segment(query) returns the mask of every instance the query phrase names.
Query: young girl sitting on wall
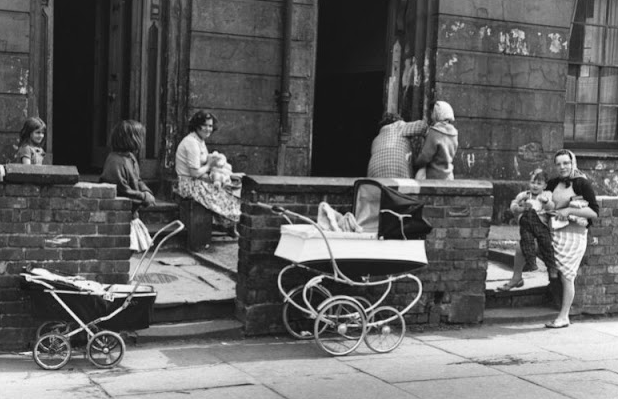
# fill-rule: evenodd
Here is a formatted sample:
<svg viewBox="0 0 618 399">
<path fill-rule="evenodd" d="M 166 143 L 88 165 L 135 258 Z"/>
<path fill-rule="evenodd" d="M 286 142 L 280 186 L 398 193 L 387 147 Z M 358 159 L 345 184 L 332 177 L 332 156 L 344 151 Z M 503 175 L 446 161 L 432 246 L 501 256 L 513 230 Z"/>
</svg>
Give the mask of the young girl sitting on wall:
<svg viewBox="0 0 618 399">
<path fill-rule="evenodd" d="M 43 149 L 45 139 L 46 125 L 43 120 L 37 117 L 30 117 L 25 121 L 20 133 L 19 147 L 15 156 L 17 163 L 39 165 L 43 164 L 45 153 Z"/>
<path fill-rule="evenodd" d="M 136 156 L 140 151 L 145 133 L 145 128 L 141 123 L 131 120 L 125 120 L 116 125 L 112 132 L 111 141 L 112 152 L 107 156 L 99 182 L 115 184 L 117 188 L 117 196 L 131 199 L 133 204 L 133 219 L 131 223 L 131 249 L 141 252 L 148 249 L 151 243 L 151 238 L 146 227 L 139 218 L 138 210 L 155 204 L 155 199 L 151 191 L 141 179 L 139 165 Z"/>
</svg>

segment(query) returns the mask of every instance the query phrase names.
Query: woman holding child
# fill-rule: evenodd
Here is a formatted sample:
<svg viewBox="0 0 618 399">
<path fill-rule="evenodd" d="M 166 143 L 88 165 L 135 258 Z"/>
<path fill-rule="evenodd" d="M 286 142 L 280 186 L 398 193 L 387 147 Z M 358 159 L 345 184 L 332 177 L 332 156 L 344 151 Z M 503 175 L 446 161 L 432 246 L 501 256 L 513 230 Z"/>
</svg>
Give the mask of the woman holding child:
<svg viewBox="0 0 618 399">
<path fill-rule="evenodd" d="M 571 151 L 562 149 L 554 155 L 554 161 L 558 177 L 550 180 L 547 184 L 547 190 L 552 192 L 552 200 L 555 205 L 555 217 L 557 221 L 551 230 L 555 261 L 555 265 L 560 275 L 563 290 L 561 308 L 559 313 L 555 320 L 544 325 L 548 328 L 559 328 L 568 327 L 570 323 L 569 313 L 574 297 L 574 280 L 586 250 L 588 227 L 592 224 L 592 219 L 598 217 L 599 207 L 596 200 L 596 196 L 591 184 L 583 173 L 578 170 L 575 156 Z M 521 272 L 524 263 L 516 262 L 512 279 L 504 286 L 516 287 L 522 284 Z M 556 228 L 557 223 L 564 224 L 564 227 Z M 582 223 L 582 218 L 586 218 L 587 222 Z"/>
<path fill-rule="evenodd" d="M 191 198 L 214 213 L 215 223 L 220 225 L 232 236 L 237 236 L 236 225 L 240 217 L 240 199 L 224 188 L 212 183 L 211 173 L 214 168 L 205 141 L 212 134 L 217 131 L 218 120 L 213 114 L 198 110 L 189 121 L 189 133 L 180 143 L 176 151 L 175 168 L 178 175 L 178 182 L 177 193 L 184 198 Z"/>
</svg>

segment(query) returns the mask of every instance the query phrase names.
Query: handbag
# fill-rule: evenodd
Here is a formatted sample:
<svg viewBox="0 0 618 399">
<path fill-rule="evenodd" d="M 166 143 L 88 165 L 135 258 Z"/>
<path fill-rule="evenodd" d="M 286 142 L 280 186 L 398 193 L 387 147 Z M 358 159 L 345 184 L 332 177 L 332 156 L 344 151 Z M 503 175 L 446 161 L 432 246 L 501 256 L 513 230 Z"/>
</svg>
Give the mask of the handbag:
<svg viewBox="0 0 618 399">
<path fill-rule="evenodd" d="M 424 203 L 414 196 L 402 193 L 392 188 L 381 185 L 381 195 L 379 212 L 378 237 L 385 239 L 395 239 L 406 240 L 425 239 L 426 235 L 432 231 L 432 226 L 422 215 Z"/>
</svg>

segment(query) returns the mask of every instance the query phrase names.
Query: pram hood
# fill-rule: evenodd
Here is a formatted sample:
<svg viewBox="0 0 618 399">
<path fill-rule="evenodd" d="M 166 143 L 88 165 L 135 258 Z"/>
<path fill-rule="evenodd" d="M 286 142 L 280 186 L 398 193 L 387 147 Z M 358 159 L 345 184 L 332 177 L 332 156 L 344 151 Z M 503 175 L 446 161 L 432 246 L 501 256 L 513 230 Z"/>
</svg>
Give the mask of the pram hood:
<svg viewBox="0 0 618 399">
<path fill-rule="evenodd" d="M 409 194 L 402 193 L 395 189 L 386 186 L 372 179 L 358 179 L 354 185 L 354 214 L 357 222 L 365 232 L 376 232 L 379 238 L 390 239 L 424 239 L 426 235 L 430 233 L 432 229 L 431 225 L 423 218 L 422 213 L 424 203 L 416 197 Z"/>
</svg>

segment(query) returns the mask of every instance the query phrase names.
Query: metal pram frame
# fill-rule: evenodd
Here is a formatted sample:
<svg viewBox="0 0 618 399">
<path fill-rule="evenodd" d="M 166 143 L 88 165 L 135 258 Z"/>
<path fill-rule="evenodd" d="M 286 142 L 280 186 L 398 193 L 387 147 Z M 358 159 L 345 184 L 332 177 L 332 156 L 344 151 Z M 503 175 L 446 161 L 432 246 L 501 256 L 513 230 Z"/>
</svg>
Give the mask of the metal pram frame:
<svg viewBox="0 0 618 399">
<path fill-rule="evenodd" d="M 372 350 L 379 353 L 390 352 L 399 346 L 405 336 L 406 324 L 403 315 L 410 311 L 422 296 L 422 282 L 411 272 L 427 265 L 424 240 L 390 240 L 378 239 L 377 232 L 363 233 L 342 233 L 326 231 L 310 218 L 278 206 L 257 203 L 257 205 L 270 210 L 286 219 L 289 225 L 281 225 L 282 235 L 274 255 L 293 262 L 278 273 L 277 285 L 284 299 L 282 314 L 284 326 L 293 337 L 300 339 L 315 339 L 318 346 L 328 353 L 335 356 L 346 355 L 356 350 L 363 341 Z M 402 309 L 382 305 L 392 289 L 394 283 L 403 280 L 411 281 L 418 287 L 412 300 Z M 326 287 L 331 283 L 339 284 L 350 287 L 368 287 L 385 286 L 384 292 L 373 303 L 363 296 L 335 295 Z M 315 275 L 306 282 L 289 289 L 284 288 L 284 278 L 289 272 L 300 269 Z M 298 219 L 307 224 L 293 225 L 291 217 Z M 368 225 L 378 223 L 375 217 Z M 385 253 L 392 258 L 381 258 Z"/>
<path fill-rule="evenodd" d="M 151 247 L 143 253 L 127 284 L 101 284 L 95 281 L 90 281 L 78 276 L 65 276 L 42 269 L 32 269 L 19 274 L 24 280 L 24 288 L 30 291 L 34 304 L 35 316 L 48 319 L 37 328 L 32 354 L 35 362 L 43 369 L 54 370 L 62 368 L 71 358 L 73 346 L 71 339 L 77 340 L 79 333 L 85 333 L 87 340 L 85 351 L 87 358 L 98 368 L 110 368 L 119 364 L 123 357 L 126 349 L 124 341 L 118 331 L 145 329 L 149 326 L 152 309 L 157 294 L 152 286 L 144 285 L 134 279 L 139 272 L 146 273 L 162 245 L 169 239 L 184 229 L 184 224 L 177 220 L 161 228 L 153 237 L 152 243 L 163 233 L 171 229 L 159 242 L 155 247 Z M 150 256 L 143 271 L 141 270 L 148 253 Z"/>
</svg>

